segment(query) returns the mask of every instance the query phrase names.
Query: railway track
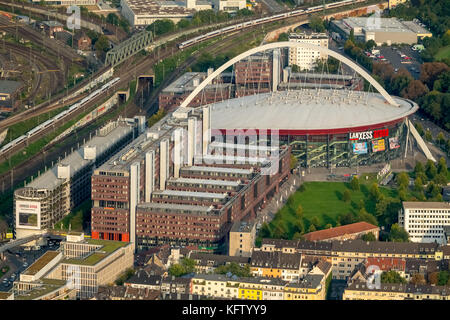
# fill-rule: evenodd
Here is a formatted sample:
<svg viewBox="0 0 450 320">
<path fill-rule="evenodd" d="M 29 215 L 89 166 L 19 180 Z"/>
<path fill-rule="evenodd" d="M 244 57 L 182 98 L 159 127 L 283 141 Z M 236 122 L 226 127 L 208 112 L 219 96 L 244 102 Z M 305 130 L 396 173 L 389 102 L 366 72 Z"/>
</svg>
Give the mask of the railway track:
<svg viewBox="0 0 450 320">
<path fill-rule="evenodd" d="M 14 43 L 4 42 L 0 47 L 6 50 L 12 52 L 16 55 L 21 56 L 26 60 L 30 60 L 29 61 L 31 68 L 35 67 L 36 71 L 36 84 L 34 85 L 32 93 L 28 96 L 28 104 L 30 104 L 34 99 L 40 88 L 43 76 L 48 74 L 49 82 L 51 86 L 48 91 L 52 93 L 58 92 L 61 88 L 60 86 L 64 83 L 64 75 L 67 70 L 61 70 L 58 72 L 53 71 L 49 72 L 49 70 L 56 70 L 60 68 L 57 63 L 49 59 L 36 50 L 31 48 L 27 48 L 23 46 Z"/>
<path fill-rule="evenodd" d="M 0 16 L 0 26 L 3 28 L 1 29 L 15 35 L 17 31 L 17 35 L 29 40 L 40 46 L 46 50 L 49 50 L 54 56 L 58 57 L 62 57 L 66 63 L 68 62 L 75 63 L 82 66 L 82 60 L 75 50 L 72 49 L 53 39 L 48 38 L 46 35 L 39 32 L 33 29 L 27 25 L 16 25 L 18 24 L 11 25 L 12 23 L 9 19 L 3 16 Z"/>
</svg>

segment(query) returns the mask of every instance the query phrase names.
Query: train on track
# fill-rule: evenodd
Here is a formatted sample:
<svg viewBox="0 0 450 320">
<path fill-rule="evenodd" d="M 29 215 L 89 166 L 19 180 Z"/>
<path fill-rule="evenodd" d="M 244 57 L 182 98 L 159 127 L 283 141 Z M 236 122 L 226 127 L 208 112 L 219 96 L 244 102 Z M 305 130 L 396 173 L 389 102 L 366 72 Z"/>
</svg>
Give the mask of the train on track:
<svg viewBox="0 0 450 320">
<path fill-rule="evenodd" d="M 316 6 L 305 9 L 301 9 L 283 13 L 267 17 L 257 19 L 241 23 L 215 30 L 205 34 L 201 35 L 178 44 L 178 49 L 183 49 L 207 39 L 238 30 L 243 29 L 261 24 L 275 21 L 291 17 L 306 15 L 324 10 L 324 5 L 326 9 L 331 9 L 352 4 L 367 2 L 369 0 L 343 0 L 345 1 L 340 1 L 323 5 Z"/>
<path fill-rule="evenodd" d="M 29 131 L 25 134 L 19 137 L 5 145 L 0 149 L 0 155 L 5 152 L 27 139 L 39 133 L 43 130 L 50 126 L 65 116 L 73 112 L 81 107 L 85 104 L 93 99 L 110 88 L 121 79 L 118 77 L 113 79 L 105 84 L 100 88 L 89 94 L 89 95 L 73 105 L 68 109 L 61 112 L 52 118 L 40 124 Z"/>
</svg>

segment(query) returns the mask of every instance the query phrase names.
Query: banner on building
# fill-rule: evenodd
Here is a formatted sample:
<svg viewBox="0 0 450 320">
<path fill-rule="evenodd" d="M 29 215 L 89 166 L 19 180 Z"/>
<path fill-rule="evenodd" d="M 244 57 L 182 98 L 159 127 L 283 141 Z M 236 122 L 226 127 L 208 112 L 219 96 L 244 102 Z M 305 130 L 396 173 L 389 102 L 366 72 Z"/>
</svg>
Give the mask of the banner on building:
<svg viewBox="0 0 450 320">
<path fill-rule="evenodd" d="M 367 147 L 367 143 L 365 142 L 361 142 L 363 143 L 353 143 L 353 153 L 358 154 L 367 154 L 368 150 Z"/>
<path fill-rule="evenodd" d="M 385 151 L 385 141 L 384 139 L 380 139 L 378 140 L 373 140 L 372 143 L 372 148 L 373 152 Z"/>
<path fill-rule="evenodd" d="M 392 149 L 396 149 L 400 147 L 398 139 L 398 137 L 393 137 L 389 139 L 389 147 L 392 151 Z"/>
</svg>

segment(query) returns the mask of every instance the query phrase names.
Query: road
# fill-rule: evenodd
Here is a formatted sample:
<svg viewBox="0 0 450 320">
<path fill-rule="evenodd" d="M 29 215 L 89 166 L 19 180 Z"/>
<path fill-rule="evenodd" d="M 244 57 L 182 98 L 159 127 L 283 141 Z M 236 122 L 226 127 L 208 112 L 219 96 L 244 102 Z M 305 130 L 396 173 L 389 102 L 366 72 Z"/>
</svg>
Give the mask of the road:
<svg viewBox="0 0 450 320">
<path fill-rule="evenodd" d="M 8 265 L 10 269 L 0 280 L 0 291 L 9 291 L 12 287 L 12 281 L 11 277 L 14 273 L 15 279 L 19 278 L 21 273 L 25 270 L 40 257 L 49 250 L 57 250 L 59 247 L 59 241 L 55 241 L 55 244 L 51 246 L 47 245 L 42 247 L 37 250 L 31 250 L 27 251 L 22 247 L 12 249 L 5 253 L 5 260 L 3 261 L 0 260 L 0 266 L 4 265 Z M 4 278 L 8 280 L 8 282 L 4 282 Z"/>
</svg>

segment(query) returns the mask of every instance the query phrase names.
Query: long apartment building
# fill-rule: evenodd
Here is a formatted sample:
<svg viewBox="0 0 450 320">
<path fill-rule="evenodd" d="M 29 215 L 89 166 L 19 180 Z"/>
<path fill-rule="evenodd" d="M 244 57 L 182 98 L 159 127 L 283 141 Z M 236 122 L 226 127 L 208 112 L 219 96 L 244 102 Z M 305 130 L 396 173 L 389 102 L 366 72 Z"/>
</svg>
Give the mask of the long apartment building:
<svg viewBox="0 0 450 320">
<path fill-rule="evenodd" d="M 14 191 L 14 210 L 16 237 L 21 238 L 32 234 L 41 233 L 48 229 L 53 228 L 56 223 L 69 214 L 70 210 L 89 198 L 91 192 L 89 180 L 94 169 L 102 164 L 109 158 L 130 142 L 138 132 L 135 122 L 120 119 L 103 126 L 93 138 L 61 160 L 56 164 L 23 187 Z"/>
<path fill-rule="evenodd" d="M 403 284 L 390 283 L 382 284 L 377 288 L 372 286 L 368 286 L 366 281 L 354 281 L 345 290 L 343 296 L 343 300 L 450 300 L 450 288 L 447 286 L 417 285 L 409 283 Z"/>
<path fill-rule="evenodd" d="M 332 264 L 332 271 L 333 279 L 339 279 L 343 280 L 348 279 L 357 266 L 364 262 L 367 258 L 386 258 L 417 259 L 446 260 L 450 259 L 450 246 L 443 246 L 436 243 L 411 243 L 389 242 L 381 242 L 377 241 L 367 242 L 361 240 L 333 241 L 320 241 L 316 242 L 293 240 L 263 239 L 262 246 L 258 250 L 266 252 L 280 252 L 292 254 L 301 253 L 316 257 L 324 258 Z"/>
<path fill-rule="evenodd" d="M 295 282 L 290 282 L 284 281 L 278 278 L 252 277 L 228 277 L 224 275 L 212 274 L 197 274 L 192 279 L 192 294 L 204 296 L 211 298 L 228 299 L 255 300 L 324 300 L 326 295 L 325 276 L 322 274 L 309 274 L 299 281 Z"/>
<path fill-rule="evenodd" d="M 327 55 L 316 49 L 310 49 L 298 47 L 293 48 L 289 48 L 289 66 L 296 65 L 302 70 L 309 70 L 313 69 L 316 64 L 316 61 L 319 60 L 327 59 Z M 327 34 L 323 33 L 313 33 L 309 34 L 305 33 L 290 33 L 289 36 L 289 41 L 294 42 L 307 43 L 326 48 L 328 48 L 328 42 L 329 42 Z"/>
<path fill-rule="evenodd" d="M 411 241 L 425 243 L 432 243 L 436 242 L 442 244 L 447 244 L 446 228 L 450 226 L 450 202 L 410 202 L 404 201 L 402 207 L 399 212 L 398 217 L 399 225 L 405 229 L 408 233 Z"/>
<path fill-rule="evenodd" d="M 261 147 L 261 156 L 255 157 L 248 150 L 256 147 L 243 144 L 222 144 L 216 141 L 211 142 L 210 127 L 209 106 L 196 109 L 188 108 L 179 110 L 167 116 L 125 148 L 122 152 L 94 171 L 92 178 L 92 238 L 97 239 L 105 239 L 134 242 L 140 248 L 147 248 L 164 244 L 194 246 L 203 249 L 217 249 L 220 244 L 224 243 L 233 223 L 242 219 L 255 217 L 256 211 L 264 205 L 268 198 L 277 192 L 280 186 L 290 176 L 290 149 L 286 147 Z M 265 174 L 266 170 L 274 165 L 278 167 L 278 171 Z M 224 156 L 223 150 L 232 150 Z"/>
</svg>

